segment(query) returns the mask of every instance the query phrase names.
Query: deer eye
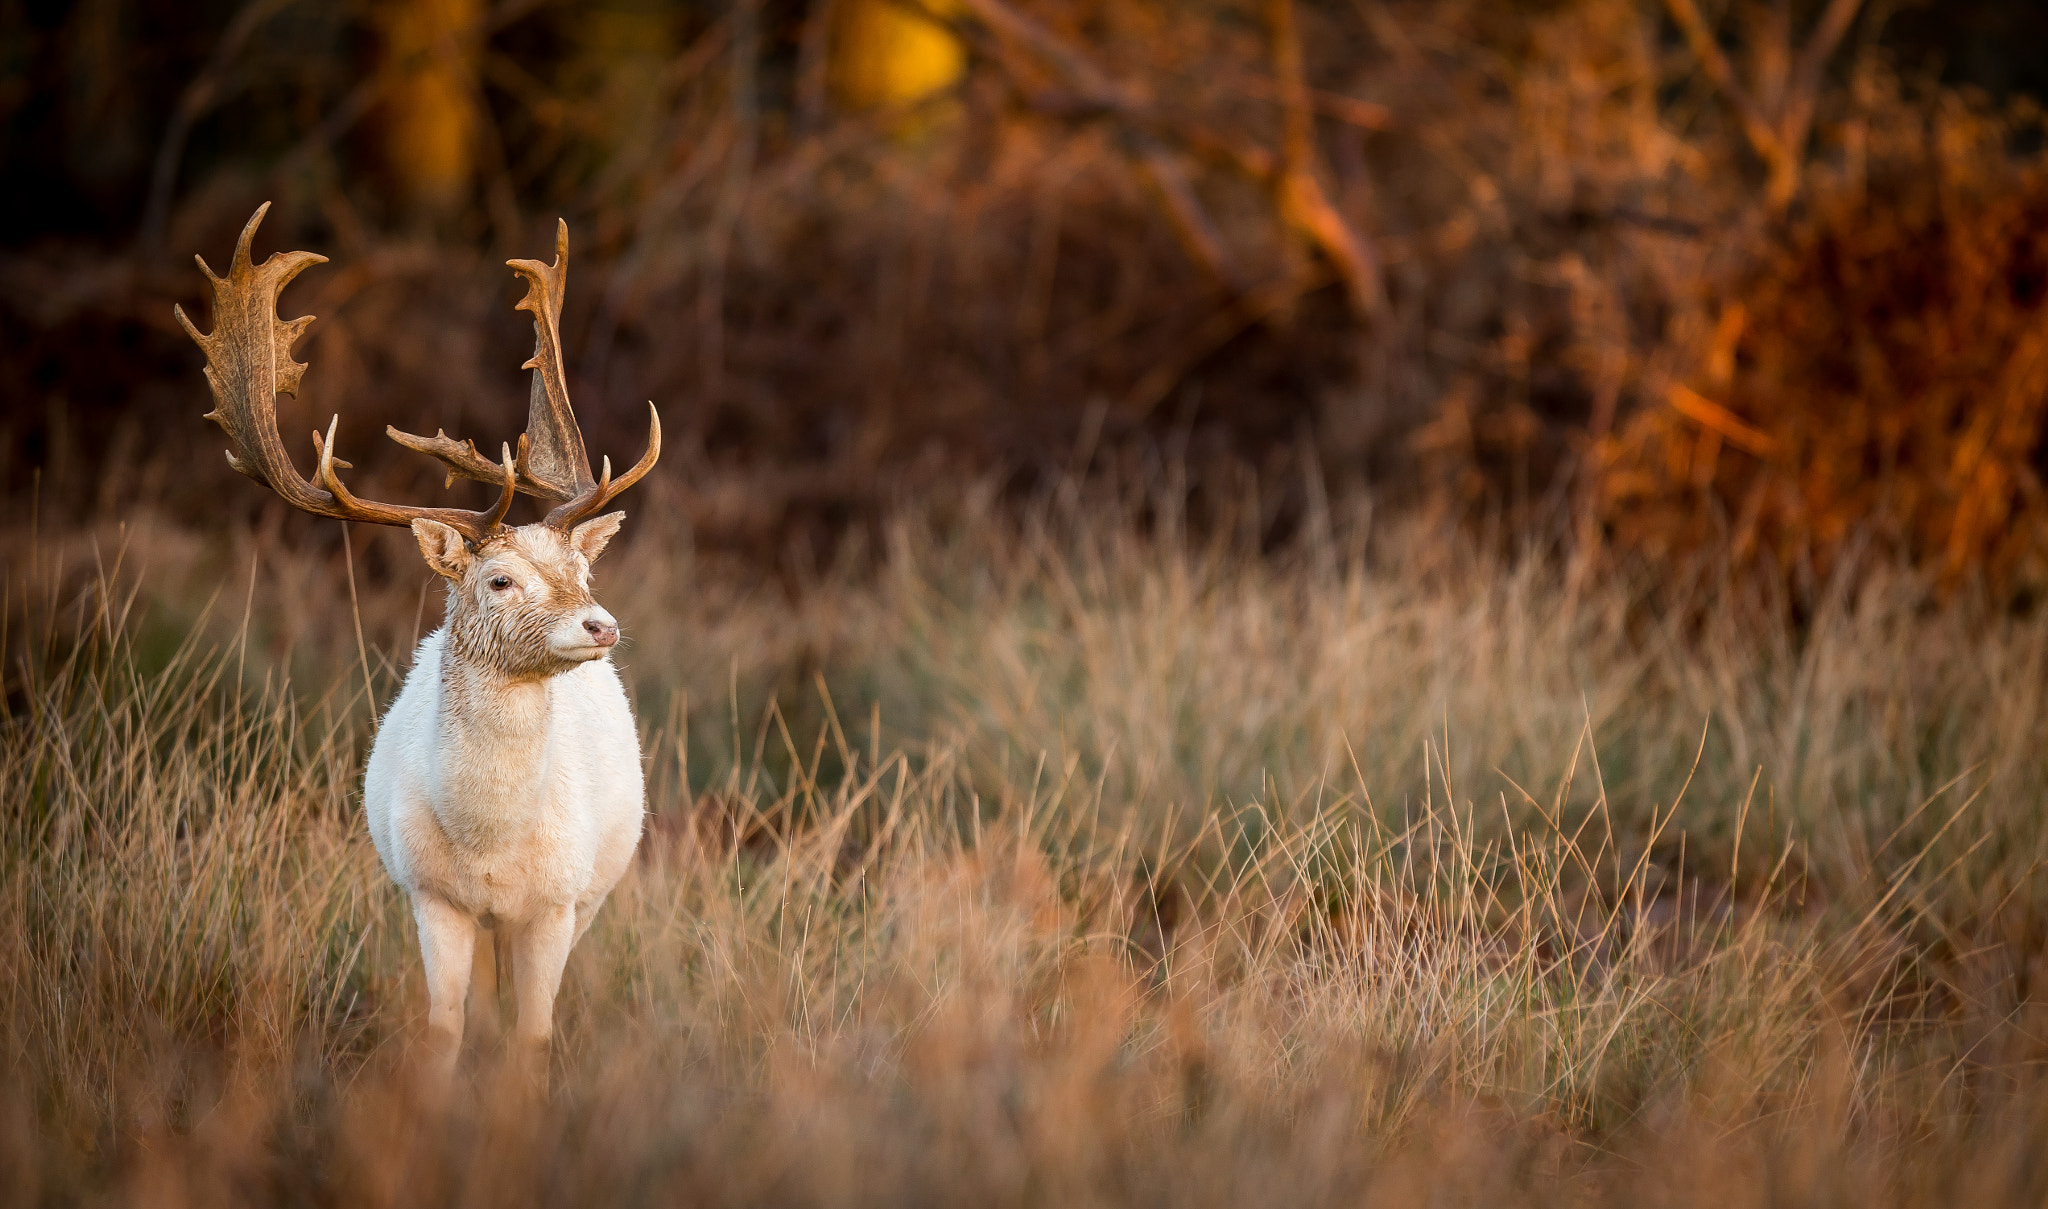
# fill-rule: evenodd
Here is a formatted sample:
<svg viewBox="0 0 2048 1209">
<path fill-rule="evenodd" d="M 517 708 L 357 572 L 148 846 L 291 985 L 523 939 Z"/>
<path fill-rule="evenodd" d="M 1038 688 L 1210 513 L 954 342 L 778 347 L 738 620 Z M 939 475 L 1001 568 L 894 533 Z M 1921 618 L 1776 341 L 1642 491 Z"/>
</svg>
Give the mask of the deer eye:
<svg viewBox="0 0 2048 1209">
<path fill-rule="evenodd" d="M 498 591 L 502 591 L 512 586 L 511 578 L 501 574 L 492 577 L 489 582 L 491 588 Z"/>
</svg>

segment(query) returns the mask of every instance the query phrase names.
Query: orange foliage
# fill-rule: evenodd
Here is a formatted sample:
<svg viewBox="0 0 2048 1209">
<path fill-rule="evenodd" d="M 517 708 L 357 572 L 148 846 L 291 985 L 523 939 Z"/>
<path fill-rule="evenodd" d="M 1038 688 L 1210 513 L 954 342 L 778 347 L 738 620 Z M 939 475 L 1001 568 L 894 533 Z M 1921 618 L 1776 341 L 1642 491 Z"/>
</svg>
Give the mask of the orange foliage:
<svg viewBox="0 0 2048 1209">
<path fill-rule="evenodd" d="M 1869 543 L 1937 569 L 1951 585 L 1980 570 L 2003 589 L 2043 583 L 2044 415 L 2048 415 L 2048 167 L 2008 155 L 2014 123 L 1951 103 L 1922 123 L 1890 131 L 1861 179 L 1849 175 L 1816 190 L 1809 208 L 1728 288 L 1697 373 L 1635 415 L 1601 460 L 1606 512 L 1614 533 L 1632 548 L 1668 552 L 1728 539 L 1738 554 L 1825 571 L 1852 545 Z"/>
<path fill-rule="evenodd" d="M 385 160 L 406 203 L 415 209 L 441 214 L 462 203 L 473 173 L 474 145 L 483 121 L 476 64 L 481 50 L 481 0 L 404 0 L 381 9 L 379 22 L 384 39 L 384 68 L 391 78 L 386 95 L 384 141 Z"/>
</svg>

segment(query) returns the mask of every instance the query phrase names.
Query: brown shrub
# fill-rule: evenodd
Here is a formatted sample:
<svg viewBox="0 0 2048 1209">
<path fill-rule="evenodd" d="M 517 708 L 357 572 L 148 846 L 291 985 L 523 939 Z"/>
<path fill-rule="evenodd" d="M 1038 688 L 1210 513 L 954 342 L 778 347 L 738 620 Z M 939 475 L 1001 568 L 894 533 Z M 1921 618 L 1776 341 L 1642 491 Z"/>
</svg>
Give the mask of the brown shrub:
<svg viewBox="0 0 2048 1209">
<path fill-rule="evenodd" d="M 1895 110 L 1898 128 L 1870 131 L 1868 168 L 1824 183 L 1807 208 L 1725 292 L 1699 371 L 1634 417 L 1604 458 L 1606 516 L 1626 546 L 1665 553 L 1727 540 L 1740 556 L 1825 571 L 1857 544 L 1874 545 L 1940 571 L 1949 584 L 1978 571 L 2003 588 L 2042 583 L 2043 419 L 2048 410 L 2048 164 L 2010 155 L 2011 142 L 2033 125 L 2033 114 L 1993 114 L 1953 99 L 1923 117 Z"/>
</svg>

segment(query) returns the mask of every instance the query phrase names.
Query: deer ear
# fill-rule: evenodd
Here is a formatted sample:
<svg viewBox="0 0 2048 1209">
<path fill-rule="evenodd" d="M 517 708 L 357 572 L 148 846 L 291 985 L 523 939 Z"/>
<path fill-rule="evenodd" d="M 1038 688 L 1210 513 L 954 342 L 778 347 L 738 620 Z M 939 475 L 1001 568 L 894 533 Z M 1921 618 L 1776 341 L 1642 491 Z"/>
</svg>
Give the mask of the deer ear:
<svg viewBox="0 0 2048 1209">
<path fill-rule="evenodd" d="M 609 541 L 616 533 L 625 518 L 625 512 L 614 512 L 597 517 L 579 524 L 570 533 L 570 545 L 589 562 L 594 562 L 604 550 Z"/>
<path fill-rule="evenodd" d="M 463 536 L 455 529 L 440 522 L 422 518 L 411 521 L 411 527 L 427 565 L 437 573 L 453 581 L 459 581 L 473 559 Z"/>
</svg>

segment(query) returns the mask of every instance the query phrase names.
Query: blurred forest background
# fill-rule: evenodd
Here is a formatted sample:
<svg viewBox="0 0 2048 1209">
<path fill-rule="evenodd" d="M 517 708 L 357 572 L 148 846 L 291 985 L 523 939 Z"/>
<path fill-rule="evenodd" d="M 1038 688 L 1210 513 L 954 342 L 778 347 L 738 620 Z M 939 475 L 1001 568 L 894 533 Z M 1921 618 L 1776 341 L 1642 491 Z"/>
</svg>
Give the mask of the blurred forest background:
<svg viewBox="0 0 2048 1209">
<path fill-rule="evenodd" d="M 1803 577 L 1871 546 L 1940 574 L 2027 595 L 2048 581 L 2042 550 L 2048 362 L 2048 181 L 2039 98 L 2048 88 L 2048 9 L 2026 2 L 1857 0 L 496 0 L 6 1 L 0 4 L 0 313 L 4 489 L 17 515 L 32 492 L 70 517 L 112 517 L 146 499 L 188 519 L 278 506 L 221 479 L 197 353 L 170 319 L 174 300 L 206 312 L 193 252 L 220 266 L 256 204 L 276 200 L 257 252 L 304 246 L 333 258 L 286 293 L 284 314 L 313 313 L 306 390 L 281 413 L 287 435 L 338 412 L 360 488 L 391 499 L 434 496 L 432 469 L 377 436 L 384 422 L 498 443 L 519 426 L 528 329 L 504 258 L 543 254 L 556 215 L 570 221 L 573 269 L 565 323 L 575 401 L 598 450 L 636 457 L 644 399 L 667 417 L 666 496 L 706 545 L 816 563 L 904 496 L 942 496 L 978 474 L 1025 495 L 1065 476 L 1183 476 L 1194 517 L 1210 496 L 1257 497 L 1260 541 L 1283 544 L 1324 500 L 1371 497 L 1642 558 L 1720 550 Z"/>
<path fill-rule="evenodd" d="M 901 1204 L 2040 1205 L 2048 1202 L 2048 540 L 2048 3 L 2006 0 L 0 0 L 0 1173 L 7 1205 Z M 408 917 L 360 825 L 361 757 L 437 604 L 408 534 L 305 517 L 224 466 L 197 350 L 171 310 L 213 327 L 196 252 L 218 270 L 263 201 L 257 256 L 303 248 L 330 256 L 284 291 L 310 372 L 278 416 L 301 469 L 331 413 L 362 496 L 474 506 L 487 494 L 379 434 L 444 428 L 492 451 L 523 426 L 532 328 L 506 258 L 543 256 L 568 220 L 567 373 L 592 454 L 637 459 L 652 399 L 667 439 L 597 587 L 623 622 L 650 808 L 639 861 L 578 952 L 561 1001 L 556 1096 L 533 1110 L 432 1116 L 401 1077 L 426 1004 Z"/>
</svg>

